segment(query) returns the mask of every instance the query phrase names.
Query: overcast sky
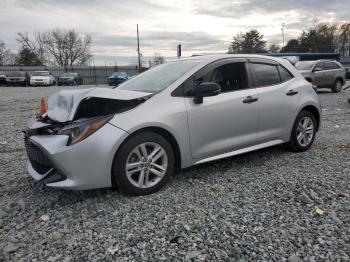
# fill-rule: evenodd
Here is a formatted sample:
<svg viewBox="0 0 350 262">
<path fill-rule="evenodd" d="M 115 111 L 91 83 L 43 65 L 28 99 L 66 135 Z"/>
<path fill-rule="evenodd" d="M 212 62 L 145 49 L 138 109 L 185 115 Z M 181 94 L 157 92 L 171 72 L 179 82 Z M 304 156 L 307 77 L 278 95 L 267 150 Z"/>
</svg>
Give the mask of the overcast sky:
<svg viewBox="0 0 350 262">
<path fill-rule="evenodd" d="M 176 44 L 181 43 L 183 47 L 183 55 L 187 56 L 197 53 L 207 53 L 226 52 L 232 36 L 239 32 L 244 32 L 252 28 L 256 28 L 265 35 L 266 40 L 282 43 L 281 24 L 285 23 L 286 40 L 298 35 L 302 31 L 317 22 L 332 22 L 349 20 L 349 0 L 181 0 L 38 0 L 1 0 L 0 17 L 0 40 L 4 41 L 7 46 L 14 51 L 18 50 L 18 45 L 15 40 L 17 32 L 26 32 L 30 34 L 36 30 L 46 30 L 52 28 L 73 28 L 83 34 L 92 34 L 94 59 L 96 64 L 107 64 L 135 62 L 136 50 L 136 24 L 138 23 L 140 27 L 141 51 L 145 57 L 149 57 L 158 52 L 167 57 L 176 56 Z"/>
</svg>

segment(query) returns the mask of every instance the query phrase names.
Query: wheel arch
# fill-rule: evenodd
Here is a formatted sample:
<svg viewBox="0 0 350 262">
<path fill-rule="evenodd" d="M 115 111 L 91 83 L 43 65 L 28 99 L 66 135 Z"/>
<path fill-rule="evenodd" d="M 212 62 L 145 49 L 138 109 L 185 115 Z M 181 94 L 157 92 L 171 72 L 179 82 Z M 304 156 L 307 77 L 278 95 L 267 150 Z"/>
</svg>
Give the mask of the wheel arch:
<svg viewBox="0 0 350 262">
<path fill-rule="evenodd" d="M 321 118 L 319 110 L 314 106 L 312 105 L 307 105 L 303 107 L 300 112 L 303 111 L 308 111 L 313 114 L 316 120 L 316 124 L 317 126 L 316 131 L 318 131 L 320 126 L 320 122 Z"/>
<path fill-rule="evenodd" d="M 148 127 L 144 127 L 137 130 L 129 134 L 119 146 L 117 150 L 114 155 L 112 165 L 111 171 L 112 185 L 114 186 L 116 185 L 114 181 L 113 182 L 114 162 L 116 161 L 116 157 L 117 157 L 123 144 L 127 142 L 133 136 L 142 132 L 153 132 L 165 138 L 170 144 L 173 150 L 175 158 L 175 168 L 177 169 L 181 169 L 181 153 L 180 148 L 178 142 L 174 136 L 173 134 L 164 128 L 156 126 L 150 126 Z"/>
<path fill-rule="evenodd" d="M 344 81 L 346 80 L 342 78 L 344 77 L 338 76 L 335 78 L 335 83 L 338 79 L 339 80 L 343 83 L 341 84 L 344 85 L 346 81 Z"/>
</svg>

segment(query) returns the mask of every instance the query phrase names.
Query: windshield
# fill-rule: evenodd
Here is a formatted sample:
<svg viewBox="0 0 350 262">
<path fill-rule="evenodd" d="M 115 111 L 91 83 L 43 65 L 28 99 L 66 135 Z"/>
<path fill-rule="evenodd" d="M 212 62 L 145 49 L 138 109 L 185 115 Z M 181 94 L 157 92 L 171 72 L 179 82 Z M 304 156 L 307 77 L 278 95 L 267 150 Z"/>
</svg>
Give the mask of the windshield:
<svg viewBox="0 0 350 262">
<path fill-rule="evenodd" d="M 75 73 L 63 73 L 63 75 L 61 76 L 66 77 L 73 77 L 77 74 Z"/>
<path fill-rule="evenodd" d="M 316 63 L 313 61 L 304 61 L 300 62 L 297 62 L 295 66 L 298 70 L 311 70 L 313 66 Z"/>
<path fill-rule="evenodd" d="M 186 61 L 179 61 L 165 64 L 157 66 L 145 72 L 134 78 L 129 80 L 118 87 L 118 89 L 125 90 L 138 91 L 142 92 L 155 93 L 160 91 L 164 89 L 173 83 L 187 72 L 193 68 L 198 64 L 198 61 L 190 60 Z"/>
<path fill-rule="evenodd" d="M 49 72 L 45 71 L 37 71 L 33 73 L 32 76 L 49 76 Z"/>
<path fill-rule="evenodd" d="M 7 75 L 7 76 L 12 77 L 25 77 L 25 72 L 20 71 L 17 71 L 13 72 L 9 72 Z"/>
</svg>

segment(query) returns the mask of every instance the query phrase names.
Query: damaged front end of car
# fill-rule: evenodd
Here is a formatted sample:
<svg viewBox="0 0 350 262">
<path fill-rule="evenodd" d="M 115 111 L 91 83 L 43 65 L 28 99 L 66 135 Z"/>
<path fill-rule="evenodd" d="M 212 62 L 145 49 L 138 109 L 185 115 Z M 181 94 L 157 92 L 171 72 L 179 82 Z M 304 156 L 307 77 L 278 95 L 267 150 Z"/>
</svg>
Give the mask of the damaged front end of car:
<svg viewBox="0 0 350 262">
<path fill-rule="evenodd" d="M 96 90 L 90 91 L 83 90 L 82 92 L 70 92 L 62 91 L 48 98 L 48 108 L 47 112 L 41 110 L 42 112 L 28 121 L 26 126 L 23 130 L 25 137 L 25 146 L 29 160 L 27 168 L 31 176 L 36 180 L 41 180 L 46 184 L 56 183 L 67 180 L 67 173 L 73 173 L 69 168 L 69 164 L 75 160 L 66 158 L 72 153 L 64 155 L 63 151 L 74 151 L 74 145 L 84 146 L 82 142 L 96 133 L 101 129 L 117 129 L 111 125 L 105 125 L 116 115 L 131 110 L 149 99 L 152 94 L 142 93 L 135 94 L 120 92 L 115 92 L 118 90 L 109 90 L 114 93 L 109 94 L 103 90 L 100 97 L 97 96 Z M 86 159 L 92 157 L 82 156 L 77 156 L 76 159 Z M 119 93 L 119 99 L 115 93 Z M 122 132 L 119 128 L 116 132 Z M 62 158 L 64 163 L 60 163 Z"/>
</svg>

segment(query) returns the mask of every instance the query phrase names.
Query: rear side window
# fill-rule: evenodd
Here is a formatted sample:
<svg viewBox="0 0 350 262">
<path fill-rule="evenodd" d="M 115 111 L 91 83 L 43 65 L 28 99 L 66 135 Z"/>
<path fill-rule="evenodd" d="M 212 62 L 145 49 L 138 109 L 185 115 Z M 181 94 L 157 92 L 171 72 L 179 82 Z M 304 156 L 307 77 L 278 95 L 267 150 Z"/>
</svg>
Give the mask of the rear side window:
<svg viewBox="0 0 350 262">
<path fill-rule="evenodd" d="M 279 75 L 280 73 L 281 82 L 284 82 L 289 80 L 293 78 L 293 76 L 288 70 L 283 67 L 279 65 L 278 67 Z"/>
<path fill-rule="evenodd" d="M 326 64 L 325 62 L 326 69 L 329 70 L 335 69 L 339 69 L 341 67 L 339 65 L 333 62 L 327 62 Z"/>
<path fill-rule="evenodd" d="M 315 67 L 315 69 L 322 70 L 320 71 L 324 70 L 327 70 L 326 65 L 324 62 L 318 62 Z"/>
<path fill-rule="evenodd" d="M 279 84 L 281 82 L 279 72 L 276 65 L 265 64 L 257 63 L 251 63 L 255 76 L 255 86 L 257 87 L 261 87 L 266 86 Z"/>
</svg>

